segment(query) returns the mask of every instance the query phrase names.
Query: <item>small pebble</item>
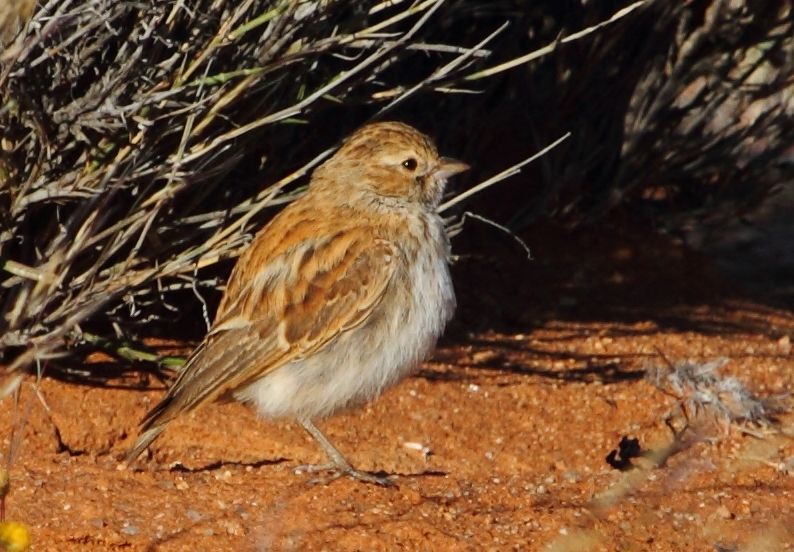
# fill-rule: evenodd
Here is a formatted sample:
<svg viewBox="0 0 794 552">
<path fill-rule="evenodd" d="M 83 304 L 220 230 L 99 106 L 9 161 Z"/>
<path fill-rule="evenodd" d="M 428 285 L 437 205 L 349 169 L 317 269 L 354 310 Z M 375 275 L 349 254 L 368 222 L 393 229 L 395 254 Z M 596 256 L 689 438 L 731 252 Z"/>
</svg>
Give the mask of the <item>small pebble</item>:
<svg viewBox="0 0 794 552">
<path fill-rule="evenodd" d="M 403 447 L 420 452 L 423 456 L 425 460 L 432 454 L 432 450 L 427 446 L 421 443 L 417 442 L 412 442 L 408 441 L 403 443 Z"/>
<path fill-rule="evenodd" d="M 723 519 L 732 519 L 736 516 L 724 505 L 720 505 L 715 511 L 718 516 Z"/>
<path fill-rule="evenodd" d="M 563 477 L 567 482 L 572 483 L 578 483 L 581 479 L 581 477 L 577 471 L 569 470 L 563 473 Z"/>
<path fill-rule="evenodd" d="M 217 473 L 214 476 L 216 480 L 227 482 L 231 481 L 232 475 L 230 470 L 225 470 L 225 471 Z"/>
<path fill-rule="evenodd" d="M 228 535 L 237 536 L 243 534 L 243 529 L 241 525 L 235 522 L 228 520 L 221 523 L 223 524 L 225 530 Z"/>
<path fill-rule="evenodd" d="M 158 481 L 157 485 L 160 489 L 168 491 L 174 490 L 175 486 L 173 482 L 169 480 Z"/>
<path fill-rule="evenodd" d="M 243 519 L 247 519 L 249 516 L 248 512 L 246 510 L 243 506 L 238 504 L 234 508 L 234 512 Z"/>
<path fill-rule="evenodd" d="M 785 335 L 779 339 L 778 338 L 777 344 L 779 351 L 785 355 L 788 355 L 792 350 L 792 345 L 791 338 L 787 335 Z"/>
</svg>

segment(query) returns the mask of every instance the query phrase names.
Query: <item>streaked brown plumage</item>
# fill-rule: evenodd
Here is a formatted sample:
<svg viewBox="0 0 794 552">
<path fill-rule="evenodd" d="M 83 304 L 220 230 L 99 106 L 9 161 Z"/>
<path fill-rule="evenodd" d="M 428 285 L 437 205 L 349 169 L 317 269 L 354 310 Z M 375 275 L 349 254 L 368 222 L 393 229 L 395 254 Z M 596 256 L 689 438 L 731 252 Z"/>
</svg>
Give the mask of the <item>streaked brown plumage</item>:
<svg viewBox="0 0 794 552">
<path fill-rule="evenodd" d="M 454 309 L 454 296 L 447 264 L 448 244 L 441 220 L 435 212 L 447 177 L 468 168 L 464 163 L 440 157 L 429 138 L 405 124 L 390 122 L 367 125 L 353 134 L 334 156 L 314 171 L 308 193 L 288 206 L 260 231 L 234 267 L 210 332 L 192 355 L 162 401 L 144 418 L 141 434 L 127 457 L 130 461 L 139 456 L 176 416 L 219 398 L 230 397 L 253 403 L 265 417 L 295 417 L 322 446 L 338 472 L 381 484 L 389 481 L 355 470 L 313 424 L 312 419 L 329 415 L 341 408 L 370 400 L 412 371 L 431 350 Z"/>
</svg>

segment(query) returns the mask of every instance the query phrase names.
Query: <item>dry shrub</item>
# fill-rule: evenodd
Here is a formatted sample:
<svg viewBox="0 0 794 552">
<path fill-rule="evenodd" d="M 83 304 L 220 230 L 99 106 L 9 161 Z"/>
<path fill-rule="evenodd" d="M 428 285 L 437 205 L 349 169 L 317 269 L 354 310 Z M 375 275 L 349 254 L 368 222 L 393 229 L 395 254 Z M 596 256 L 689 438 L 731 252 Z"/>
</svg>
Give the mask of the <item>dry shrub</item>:
<svg viewBox="0 0 794 552">
<path fill-rule="evenodd" d="M 218 283 L 206 269 L 238 253 L 263 208 L 290 200 L 299 190 L 284 194 L 284 187 L 302 174 L 305 162 L 340 138 L 338 125 L 304 126 L 329 114 L 339 103 L 354 103 L 385 87 L 378 79 L 412 54 L 424 52 L 444 61 L 459 58 L 463 69 L 475 58 L 471 51 L 444 44 L 416 44 L 416 37 L 443 4 L 434 0 L 394 7 L 384 3 L 231 1 L 121 3 L 110 0 L 65 1 L 46 3 L 4 53 L 0 83 L 2 138 L 0 205 L 0 252 L 7 277 L 3 283 L 0 346 L 12 370 L 61 351 L 64 345 L 82 339 L 81 324 L 91 319 L 148 321 L 169 307 L 168 296 L 182 289 L 214 288 Z"/>
</svg>

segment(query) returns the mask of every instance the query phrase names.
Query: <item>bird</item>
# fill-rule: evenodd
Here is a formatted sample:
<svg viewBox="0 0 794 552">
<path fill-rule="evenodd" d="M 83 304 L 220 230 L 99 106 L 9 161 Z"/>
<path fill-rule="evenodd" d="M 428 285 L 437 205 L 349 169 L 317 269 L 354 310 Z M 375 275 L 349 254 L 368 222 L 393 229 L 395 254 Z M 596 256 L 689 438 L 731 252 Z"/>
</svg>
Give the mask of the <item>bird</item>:
<svg viewBox="0 0 794 552">
<path fill-rule="evenodd" d="M 450 246 L 441 216 L 436 212 L 449 177 L 470 169 L 466 163 L 440 155 L 431 138 L 401 121 L 370 122 L 351 134 L 334 154 L 312 172 L 307 192 L 282 210 L 256 234 L 236 262 L 207 335 L 190 356 L 161 401 L 142 419 L 139 436 L 125 458 L 130 465 L 176 417 L 217 400 L 235 400 L 252 405 L 263 419 L 295 419 L 322 448 L 330 462 L 307 467 L 307 471 L 328 471 L 333 477 L 346 476 L 365 482 L 390 485 L 390 478 L 356 469 L 314 423 L 339 411 L 367 403 L 415 371 L 432 350 L 454 312 L 456 300 L 449 268 Z"/>
</svg>

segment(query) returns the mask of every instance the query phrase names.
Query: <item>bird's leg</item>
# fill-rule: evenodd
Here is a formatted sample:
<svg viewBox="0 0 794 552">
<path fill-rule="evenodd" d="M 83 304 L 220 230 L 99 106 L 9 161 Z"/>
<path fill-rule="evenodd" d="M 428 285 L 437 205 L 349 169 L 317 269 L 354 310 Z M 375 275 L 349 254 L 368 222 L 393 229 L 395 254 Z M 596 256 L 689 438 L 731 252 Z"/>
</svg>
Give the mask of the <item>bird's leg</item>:
<svg viewBox="0 0 794 552">
<path fill-rule="evenodd" d="M 332 471 L 337 473 L 333 479 L 342 475 L 346 475 L 354 479 L 366 482 L 387 486 L 393 485 L 392 481 L 386 477 L 377 476 L 373 474 L 355 469 L 342 454 L 314 424 L 309 418 L 299 420 L 304 429 L 320 444 L 330 461 L 329 464 L 306 466 L 299 467 L 297 471 L 315 472 L 318 471 Z"/>
</svg>

